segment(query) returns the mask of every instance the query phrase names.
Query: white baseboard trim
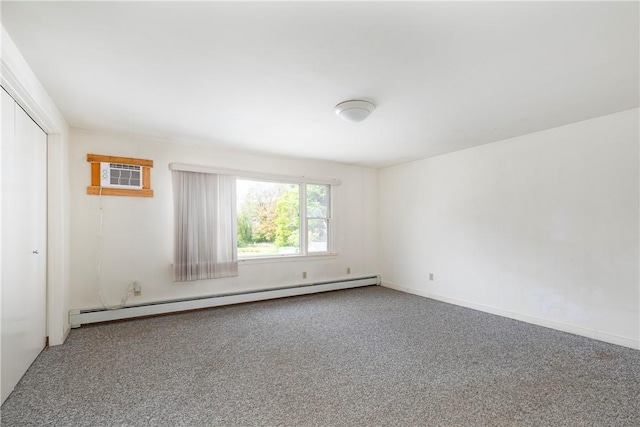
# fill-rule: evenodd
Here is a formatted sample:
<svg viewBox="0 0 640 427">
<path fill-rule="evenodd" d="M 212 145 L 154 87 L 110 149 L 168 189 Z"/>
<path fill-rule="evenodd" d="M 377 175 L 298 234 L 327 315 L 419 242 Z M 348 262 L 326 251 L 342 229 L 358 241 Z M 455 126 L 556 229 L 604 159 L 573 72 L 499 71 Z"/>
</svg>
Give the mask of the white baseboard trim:
<svg viewBox="0 0 640 427">
<path fill-rule="evenodd" d="M 130 306 L 115 310 L 101 309 L 79 310 L 71 310 L 69 314 L 69 322 L 73 329 L 85 324 L 118 320 L 206 308 L 287 297 L 360 287 L 380 284 L 380 276 L 367 276 L 357 278 L 305 284 L 295 286 L 266 290 L 187 299 L 166 301 Z"/>
<path fill-rule="evenodd" d="M 381 285 L 388 288 L 460 306 L 516 320 L 589 338 L 634 349 L 640 351 L 640 341 L 599 331 L 558 322 L 518 313 L 502 309 L 455 298 L 447 297 L 430 293 L 426 291 L 402 286 L 383 281 Z"/>
</svg>

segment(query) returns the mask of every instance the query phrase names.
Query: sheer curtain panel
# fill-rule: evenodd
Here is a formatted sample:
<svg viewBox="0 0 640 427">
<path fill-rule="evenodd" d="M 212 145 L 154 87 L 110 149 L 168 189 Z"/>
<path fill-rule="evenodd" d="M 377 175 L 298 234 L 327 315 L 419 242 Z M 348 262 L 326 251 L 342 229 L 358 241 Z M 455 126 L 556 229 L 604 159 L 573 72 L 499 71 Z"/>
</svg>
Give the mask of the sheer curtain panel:
<svg viewBox="0 0 640 427">
<path fill-rule="evenodd" d="M 236 182 L 234 176 L 172 170 L 174 197 L 174 222 L 175 226 L 174 261 L 173 273 L 175 282 L 179 282 L 238 276 L 236 218 Z"/>
</svg>

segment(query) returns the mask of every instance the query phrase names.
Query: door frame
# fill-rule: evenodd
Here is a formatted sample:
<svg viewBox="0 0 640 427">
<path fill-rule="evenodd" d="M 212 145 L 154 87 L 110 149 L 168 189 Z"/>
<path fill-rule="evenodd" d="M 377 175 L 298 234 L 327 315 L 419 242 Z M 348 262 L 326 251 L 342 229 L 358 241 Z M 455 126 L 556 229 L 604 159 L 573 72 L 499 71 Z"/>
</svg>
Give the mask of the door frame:
<svg viewBox="0 0 640 427">
<path fill-rule="evenodd" d="M 47 260 L 46 331 L 49 345 L 63 344 L 70 331 L 68 315 L 69 306 L 70 232 L 69 175 L 68 171 L 69 159 L 69 127 L 64 118 L 41 84 L 4 28 L 0 36 L 1 53 L 0 58 L 0 84 L 26 112 L 47 134 Z M 0 272 L 2 267 L 0 254 Z"/>
</svg>

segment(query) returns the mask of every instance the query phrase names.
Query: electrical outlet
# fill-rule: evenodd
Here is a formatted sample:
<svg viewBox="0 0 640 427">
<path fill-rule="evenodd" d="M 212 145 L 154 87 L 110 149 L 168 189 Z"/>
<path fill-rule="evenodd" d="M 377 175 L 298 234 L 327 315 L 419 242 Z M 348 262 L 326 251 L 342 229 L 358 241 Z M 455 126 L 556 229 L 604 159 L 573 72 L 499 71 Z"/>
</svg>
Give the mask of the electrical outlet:
<svg viewBox="0 0 640 427">
<path fill-rule="evenodd" d="M 307 272 L 302 272 L 302 278 L 305 279 L 307 278 Z"/>
<path fill-rule="evenodd" d="M 429 274 L 429 279 L 430 281 L 434 281 L 434 274 L 432 273 Z"/>
<path fill-rule="evenodd" d="M 133 285 L 134 296 L 140 296 L 141 294 L 141 286 L 136 280 L 135 282 L 134 280 Z"/>
<path fill-rule="evenodd" d="M 349 266 L 347 269 L 347 274 L 351 274 L 351 269 Z"/>
</svg>

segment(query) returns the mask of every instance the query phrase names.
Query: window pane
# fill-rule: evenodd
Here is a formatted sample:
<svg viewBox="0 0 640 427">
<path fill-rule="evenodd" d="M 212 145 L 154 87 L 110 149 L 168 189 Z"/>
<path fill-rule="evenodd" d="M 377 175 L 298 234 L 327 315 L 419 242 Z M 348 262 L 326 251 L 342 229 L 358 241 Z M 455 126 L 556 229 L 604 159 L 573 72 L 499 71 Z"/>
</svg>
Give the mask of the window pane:
<svg viewBox="0 0 640 427">
<path fill-rule="evenodd" d="M 328 232 L 328 220 L 324 219 L 309 219 L 307 224 L 308 228 L 308 252 L 327 252 L 328 250 L 327 238 Z"/>
<path fill-rule="evenodd" d="M 307 184 L 307 217 L 312 218 L 327 218 L 329 210 L 329 186 L 325 185 Z"/>
<path fill-rule="evenodd" d="M 262 256 L 286 254 L 300 254 L 299 190 L 299 185 L 245 180 L 237 179 L 237 214 L 238 236 L 238 253 L 239 257 L 254 256 Z"/>
</svg>

